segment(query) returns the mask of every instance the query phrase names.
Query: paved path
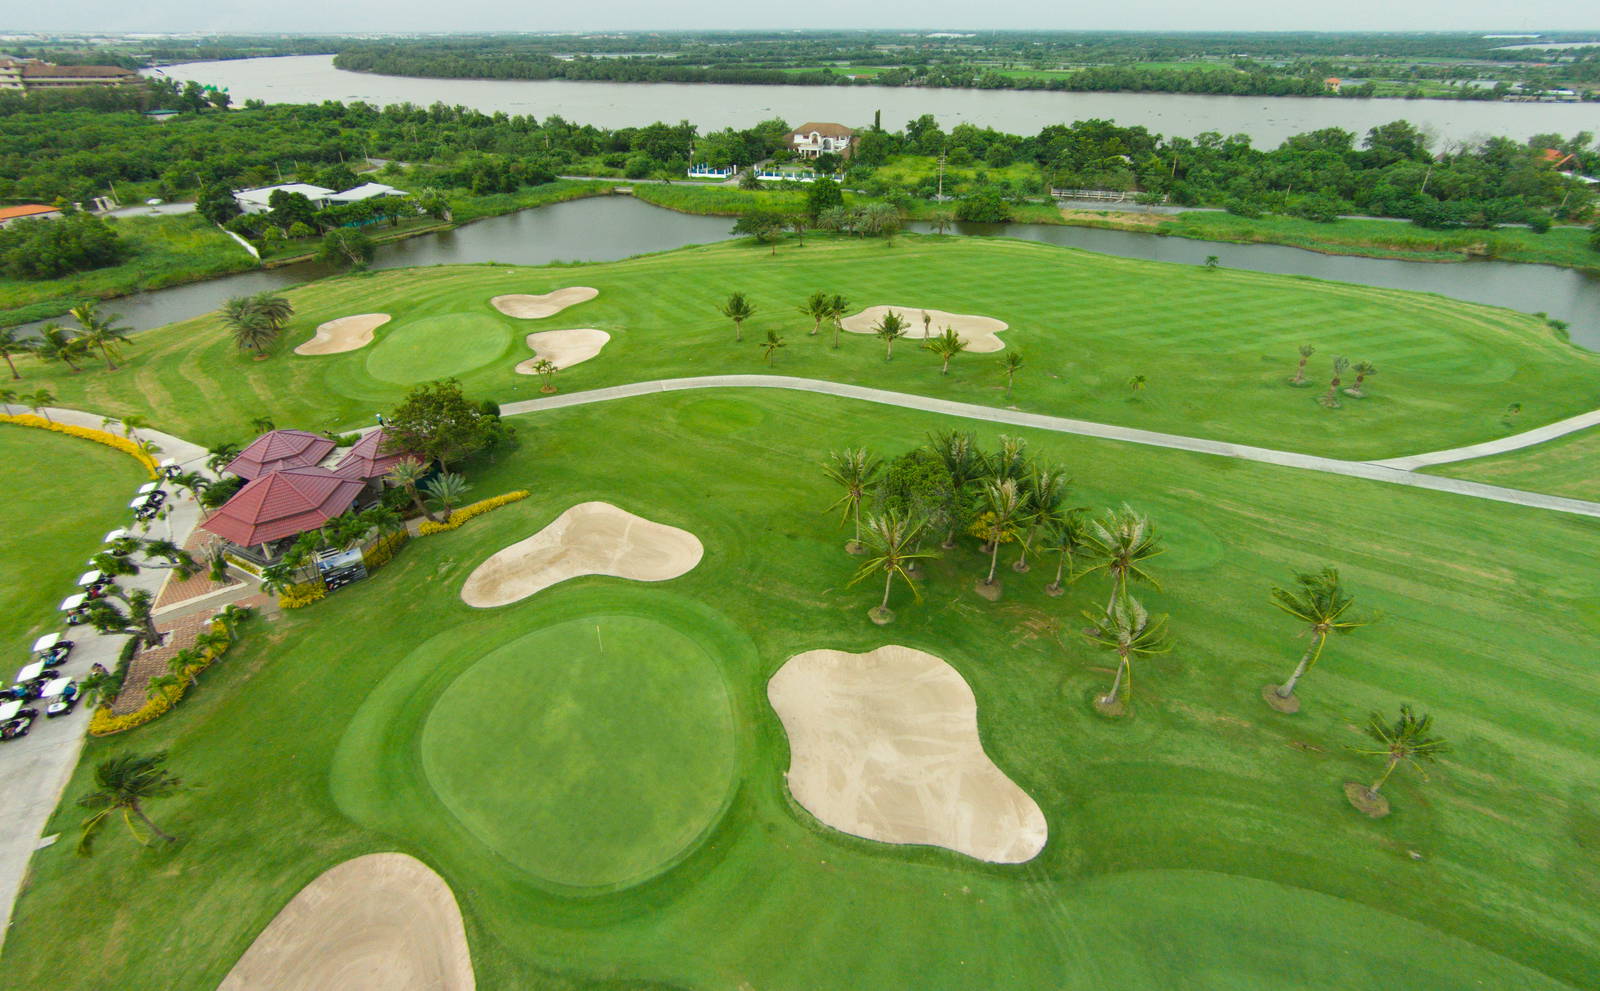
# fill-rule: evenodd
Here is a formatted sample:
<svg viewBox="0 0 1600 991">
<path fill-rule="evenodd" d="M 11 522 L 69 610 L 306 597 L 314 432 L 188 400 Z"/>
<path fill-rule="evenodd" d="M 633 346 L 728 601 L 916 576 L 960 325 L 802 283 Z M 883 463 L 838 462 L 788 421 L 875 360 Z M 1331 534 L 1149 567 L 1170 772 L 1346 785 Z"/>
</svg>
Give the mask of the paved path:
<svg viewBox="0 0 1600 991">
<path fill-rule="evenodd" d="M 1373 462 L 1377 465 L 1408 471 L 1436 465 L 1474 459 L 1532 446 L 1572 433 L 1600 425 L 1600 409 L 1514 435 L 1469 446 Z"/>
<path fill-rule="evenodd" d="M 502 405 L 502 414 L 513 415 L 671 391 L 732 388 L 770 388 L 809 392 L 992 422 L 1226 457 L 1361 478 L 1600 518 L 1600 503 L 1548 495 L 1446 477 L 1419 474 L 1390 462 L 1350 461 L 1159 432 L 938 399 L 820 380 L 771 375 L 723 375 L 649 381 Z M 1535 438 L 1524 441 L 1521 434 L 1480 446 L 1509 451 L 1587 426 L 1586 417 L 1600 422 L 1600 411 L 1529 432 Z"/>
</svg>

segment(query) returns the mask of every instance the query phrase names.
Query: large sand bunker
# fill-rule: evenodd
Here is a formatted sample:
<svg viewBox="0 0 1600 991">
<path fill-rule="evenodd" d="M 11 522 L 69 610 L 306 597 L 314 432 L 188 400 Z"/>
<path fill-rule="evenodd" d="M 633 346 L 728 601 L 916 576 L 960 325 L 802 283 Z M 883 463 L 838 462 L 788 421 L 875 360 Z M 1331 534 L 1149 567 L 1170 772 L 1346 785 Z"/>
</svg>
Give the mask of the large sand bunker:
<svg viewBox="0 0 1600 991">
<path fill-rule="evenodd" d="M 888 645 L 862 655 L 833 650 L 814 650 L 792 656 L 768 683 L 768 696 L 788 735 L 792 755 L 787 780 L 795 799 L 822 822 L 850 834 L 890 843 L 938 845 L 989 862 L 1020 863 L 1036 857 L 1047 839 L 1047 824 L 1037 804 L 990 761 L 979 739 L 975 697 L 960 673 L 940 658 L 906 646 Z"/>
<path fill-rule="evenodd" d="M 219 991 L 314 991 L 336 988 L 346 991 L 391 991 L 413 989 L 432 991 L 473 991 L 475 980 L 461 914 L 448 884 L 420 861 L 400 853 L 379 853 L 356 858 L 328 870 L 296 894 L 256 939 L 219 986 Z"/>
<path fill-rule="evenodd" d="M 568 287 L 540 295 L 514 294 L 497 296 L 491 299 L 491 304 L 503 314 L 520 319 L 539 319 L 548 317 L 560 312 L 566 308 L 596 298 L 599 290 L 589 287 Z"/>
<path fill-rule="evenodd" d="M 513 603 L 565 580 L 584 575 L 603 575 L 642 581 L 663 581 L 681 576 L 697 566 L 703 554 L 703 546 L 693 534 L 681 529 L 656 523 L 602 502 L 584 502 L 569 509 L 539 532 L 492 555 L 471 573 L 462 587 L 461 598 L 471 606 L 485 608 Z"/>
<path fill-rule="evenodd" d="M 319 325 L 315 337 L 293 349 L 296 354 L 309 356 L 341 353 L 359 349 L 372 342 L 374 330 L 391 320 L 390 314 L 372 313 L 343 317 Z"/>
<path fill-rule="evenodd" d="M 602 330 L 589 328 L 540 332 L 527 335 L 526 342 L 535 356 L 516 365 L 517 373 L 529 375 L 537 374 L 533 367 L 539 360 L 548 359 L 559 369 L 564 369 L 595 357 L 610 339 L 610 335 Z"/>
<path fill-rule="evenodd" d="M 874 333 L 873 326 L 891 309 L 908 323 L 906 338 L 921 340 L 929 336 L 939 336 L 947 326 L 951 328 L 967 343 L 967 350 L 976 353 L 988 353 L 1002 350 L 1005 344 L 995 335 L 1008 329 L 1008 324 L 995 318 L 966 314 L 957 314 L 935 309 L 901 306 L 872 306 L 856 314 L 843 318 L 840 323 L 843 329 L 852 333 L 867 334 Z M 924 331 L 923 314 L 932 318 Z"/>
</svg>

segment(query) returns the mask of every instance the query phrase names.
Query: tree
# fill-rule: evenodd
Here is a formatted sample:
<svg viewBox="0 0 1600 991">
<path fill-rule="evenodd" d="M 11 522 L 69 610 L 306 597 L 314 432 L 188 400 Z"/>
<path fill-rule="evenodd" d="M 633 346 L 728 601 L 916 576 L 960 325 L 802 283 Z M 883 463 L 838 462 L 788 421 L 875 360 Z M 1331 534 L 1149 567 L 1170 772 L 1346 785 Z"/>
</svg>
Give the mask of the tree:
<svg viewBox="0 0 1600 991">
<path fill-rule="evenodd" d="M 1104 518 L 1090 521 L 1087 532 L 1087 550 L 1092 563 L 1084 573 L 1104 571 L 1112 583 L 1105 612 L 1110 612 L 1118 598 L 1127 596 L 1130 582 L 1144 582 L 1159 590 L 1160 584 L 1145 568 L 1146 563 L 1163 552 L 1156 530 L 1147 517 L 1125 505 L 1119 510 L 1109 510 Z"/>
<path fill-rule="evenodd" d="M 740 175 L 739 182 L 739 188 L 748 191 L 760 190 L 762 188 L 760 180 L 754 166 L 751 166 L 743 171 Z"/>
<path fill-rule="evenodd" d="M 866 233 L 877 236 L 884 236 L 888 243 L 892 246 L 894 236 L 900 229 L 902 221 L 899 211 L 890 203 L 873 203 L 866 207 L 863 214 L 863 228 Z"/>
<path fill-rule="evenodd" d="M 428 470 L 422 462 L 412 457 L 405 457 L 392 466 L 385 477 L 390 484 L 403 488 L 411 499 L 418 513 L 431 521 L 437 522 L 438 518 L 425 506 L 418 488 L 419 482 L 427 476 Z"/>
<path fill-rule="evenodd" d="M 237 296 L 227 300 L 220 312 L 223 321 L 231 333 L 237 345 L 243 350 L 255 350 L 257 361 L 267 358 L 266 350 L 277 340 L 278 334 L 274 326 L 258 309 L 254 297 Z"/>
<path fill-rule="evenodd" d="M 1275 606 L 1304 623 L 1310 642 L 1289 679 L 1282 685 L 1267 685 L 1262 690 L 1263 698 L 1274 708 L 1284 712 L 1298 712 L 1300 702 L 1294 693 L 1297 682 L 1318 661 L 1330 634 L 1346 635 L 1371 621 L 1347 616 L 1355 600 L 1344 591 L 1338 570 L 1325 566 L 1321 571 L 1297 573 L 1294 577 L 1295 588 L 1272 587 L 1270 597 Z"/>
<path fill-rule="evenodd" d="M 873 331 L 886 345 L 886 361 L 892 360 L 892 352 L 894 341 L 905 335 L 909 326 L 906 320 L 892 310 L 888 310 L 873 327 Z"/>
<path fill-rule="evenodd" d="M 1385 758 L 1383 774 L 1368 787 L 1356 782 L 1346 782 L 1345 791 L 1352 804 L 1370 816 L 1379 817 L 1389 814 L 1389 802 L 1379 792 L 1394 770 L 1402 763 L 1408 764 L 1428 779 L 1422 763 L 1435 761 L 1438 755 L 1448 750 L 1448 744 L 1441 738 L 1431 736 L 1432 722 L 1431 715 L 1416 716 L 1409 705 L 1401 705 L 1398 719 L 1390 724 L 1380 712 L 1373 711 L 1365 731 L 1379 746 L 1366 748 L 1350 747 L 1356 753 Z"/>
<path fill-rule="evenodd" d="M 1054 598 L 1064 593 L 1064 579 L 1071 582 L 1076 576 L 1070 571 L 1076 559 L 1088 546 L 1087 529 L 1082 517 L 1082 510 L 1075 508 L 1066 512 L 1044 529 L 1044 549 L 1058 554 L 1058 566 L 1053 580 L 1046 588 L 1046 593 Z"/>
<path fill-rule="evenodd" d="M 222 624 L 225 633 L 231 640 L 238 640 L 238 629 L 251 619 L 256 613 L 252 607 L 230 604 L 223 607 L 213 619 Z"/>
<path fill-rule="evenodd" d="M 121 812 L 131 834 L 139 841 L 139 836 L 132 826 L 135 818 L 156 837 L 168 842 L 176 841 L 176 837 L 161 830 L 149 817 L 143 808 L 146 802 L 169 796 L 180 788 L 182 782 L 164 767 L 168 754 L 160 752 L 152 755 L 125 753 L 101 762 L 96 768 L 94 775 L 96 790 L 82 797 L 78 804 L 94 813 L 83 822 L 77 850 L 82 856 L 91 854 L 94 839 L 99 829 L 112 814 Z"/>
<path fill-rule="evenodd" d="M 78 683 L 80 697 L 84 704 L 90 708 L 96 708 L 103 705 L 109 706 L 120 686 L 109 672 L 97 664 L 93 670 Z"/>
<path fill-rule="evenodd" d="M 217 226 L 222 226 L 241 213 L 232 190 L 225 183 L 208 183 L 202 187 L 196 201 L 196 211 L 210 223 Z"/>
<path fill-rule="evenodd" d="M 1025 534 L 1019 542 L 1020 552 L 1012 567 L 1015 572 L 1025 573 L 1031 569 L 1026 560 L 1039 528 L 1053 526 L 1063 515 L 1063 505 L 1070 481 L 1064 471 L 1053 466 L 1033 464 L 1029 466 L 1025 479 L 1024 494 L 1027 502 L 1029 521 Z"/>
<path fill-rule="evenodd" d="M 851 306 L 845 296 L 834 294 L 829 297 L 828 310 L 828 316 L 834 326 L 834 333 L 832 345 L 833 349 L 839 349 L 841 345 L 842 319 Z"/>
<path fill-rule="evenodd" d="M 0 389 L 0 405 L 3 405 L 5 414 L 10 416 L 12 412 L 11 406 L 19 402 L 19 395 L 17 391 L 12 389 Z"/>
<path fill-rule="evenodd" d="M 732 229 L 733 234 L 752 236 L 760 243 L 771 242 L 773 255 L 775 255 L 777 239 L 788 224 L 783 216 L 764 210 L 754 210 L 745 214 L 737 221 Z"/>
<path fill-rule="evenodd" d="M 787 345 L 774 329 L 769 328 L 766 332 L 766 340 L 761 346 L 763 350 L 767 364 L 772 367 L 775 352 Z"/>
<path fill-rule="evenodd" d="M 1378 373 L 1376 365 L 1369 361 L 1363 360 L 1354 363 L 1352 367 L 1356 374 L 1356 379 L 1351 386 L 1343 390 L 1344 394 L 1356 398 L 1365 398 L 1366 394 L 1363 387 L 1365 379 Z"/>
<path fill-rule="evenodd" d="M 1153 621 L 1138 600 L 1124 594 L 1115 598 L 1103 614 L 1083 613 L 1091 624 L 1082 634 L 1093 644 L 1111 651 L 1117 656 L 1114 682 L 1108 692 L 1096 699 L 1096 707 L 1108 715 L 1120 715 L 1124 710 L 1121 694 L 1125 680 L 1128 696 L 1132 695 L 1132 665 L 1134 658 L 1151 656 L 1167 652 L 1172 648 L 1166 629 L 1166 616 Z"/>
<path fill-rule="evenodd" d="M 1215 270 L 1219 264 L 1219 256 L 1215 255 L 1207 255 L 1204 261 L 1204 266 L 1208 271 Z"/>
<path fill-rule="evenodd" d="M 1296 372 L 1290 384 L 1298 386 L 1305 384 L 1305 370 L 1309 357 L 1316 352 L 1315 346 L 1308 344 L 1303 344 L 1298 347 L 1299 359 Z"/>
<path fill-rule="evenodd" d="M 951 210 L 941 208 L 933 211 L 928 216 L 929 221 L 937 234 L 943 235 L 949 227 L 955 223 L 955 215 Z"/>
<path fill-rule="evenodd" d="M 59 361 L 65 363 L 74 375 L 82 370 L 77 362 L 87 357 L 89 353 L 88 343 L 52 321 L 41 328 L 39 337 L 34 346 L 35 352 L 43 359 L 49 361 Z"/>
<path fill-rule="evenodd" d="M 731 293 L 725 302 L 719 306 L 719 310 L 724 316 L 733 321 L 736 331 L 736 342 L 742 342 L 742 323 L 754 314 L 755 308 L 742 292 L 735 291 Z"/>
<path fill-rule="evenodd" d="M 20 381 L 21 377 L 14 362 L 14 356 L 28 353 L 35 349 L 33 343 L 20 337 L 18 327 L 12 327 L 0 328 L 0 357 L 4 358 L 10 370 L 13 379 Z"/>
<path fill-rule="evenodd" d="M 114 264 L 121 260 L 125 252 L 116 230 L 98 216 L 82 212 L 72 212 L 65 216 L 50 220 L 36 219 L 15 221 L 0 230 L 0 271 L 11 278 L 21 280 L 53 279 Z"/>
<path fill-rule="evenodd" d="M 225 467 L 239 456 L 242 450 L 239 444 L 224 441 L 212 446 L 208 451 L 206 467 L 215 474 L 220 474 Z"/>
<path fill-rule="evenodd" d="M 977 584 L 977 590 L 987 598 L 995 599 L 999 598 L 1000 588 L 996 576 L 999 549 L 1004 544 L 1021 540 L 1030 519 L 1025 498 L 1017 479 L 1004 478 L 984 482 L 982 492 L 984 510 L 973 527 L 974 535 L 980 537 L 990 549 L 991 563 L 987 576 Z"/>
<path fill-rule="evenodd" d="M 167 674 L 180 683 L 184 680 L 188 681 L 191 687 L 198 684 L 197 670 L 201 661 L 201 654 L 195 648 L 186 648 L 175 653 L 167 662 Z"/>
<path fill-rule="evenodd" d="M 883 600 L 868 614 L 875 624 L 884 625 L 893 620 L 895 614 L 888 606 L 894 580 L 900 577 L 919 602 L 921 597 L 907 567 L 918 560 L 930 558 L 933 554 L 914 550 L 922 530 L 922 522 L 903 516 L 893 509 L 869 518 L 866 529 L 870 556 L 864 561 L 850 584 L 855 584 L 879 573 L 883 573 L 885 582 Z"/>
<path fill-rule="evenodd" d="M 339 227 L 329 231 L 324 235 L 318 251 L 318 258 L 326 263 L 356 270 L 364 269 L 374 259 L 375 247 L 368 236 L 356 228 Z"/>
<path fill-rule="evenodd" d="M 1006 378 L 1006 398 L 1011 398 L 1015 375 L 1025 364 L 1022 354 L 1014 349 L 1006 351 L 1002 366 L 1002 370 Z"/>
<path fill-rule="evenodd" d="M 463 396 L 458 382 L 454 378 L 416 386 L 386 419 L 386 449 L 419 455 L 427 461 L 437 461 L 444 468 L 480 450 L 488 443 L 491 419 Z"/>
<path fill-rule="evenodd" d="M 1319 402 L 1327 408 L 1338 408 L 1341 404 L 1337 397 L 1342 376 L 1350 364 L 1347 358 L 1339 356 L 1334 358 L 1332 375 L 1327 392 L 1319 398 Z"/>
<path fill-rule="evenodd" d="M 550 394 L 558 391 L 554 383 L 554 377 L 559 368 L 554 361 L 547 358 L 539 358 L 531 365 L 531 370 L 541 378 L 541 393 Z"/>
<path fill-rule="evenodd" d="M 428 494 L 430 503 L 441 512 L 447 519 L 455 506 L 461 503 L 463 495 L 472 487 L 462 475 L 446 472 L 436 476 L 421 487 Z"/>
<path fill-rule="evenodd" d="M 800 312 L 814 321 L 813 329 L 808 336 L 815 336 L 819 334 L 822 321 L 829 318 L 831 311 L 831 300 L 828 294 L 820 290 L 812 293 L 800 308 Z"/>
<path fill-rule="evenodd" d="M 279 335 L 294 313 L 293 304 L 286 298 L 269 291 L 264 291 L 251 297 L 252 310 L 270 326 L 275 336 Z"/>
<path fill-rule="evenodd" d="M 936 354 L 941 360 L 941 375 L 948 375 L 949 363 L 953 357 L 967 349 L 967 343 L 951 327 L 946 327 L 941 335 L 929 338 L 923 343 L 923 348 Z"/>
<path fill-rule="evenodd" d="M 846 551 L 851 554 L 862 553 L 861 504 L 869 489 L 878 482 L 883 462 L 863 448 L 830 453 L 829 460 L 821 466 L 827 478 L 844 489 L 844 494 L 827 508 L 831 510 L 837 508 L 841 510 L 841 522 L 854 518 L 854 536 L 846 546 Z"/>
<path fill-rule="evenodd" d="M 814 222 L 830 209 L 844 207 L 844 199 L 842 189 L 835 180 L 827 178 L 819 178 L 810 184 L 807 194 L 807 213 Z"/>
<path fill-rule="evenodd" d="M 1147 387 L 1147 379 L 1145 375 L 1141 374 L 1135 374 L 1129 377 L 1127 384 L 1131 392 L 1135 397 Z"/>
<path fill-rule="evenodd" d="M 40 389 L 30 394 L 23 395 L 18 397 L 19 401 L 25 404 L 37 414 L 44 416 L 47 421 L 51 419 L 46 408 L 54 404 L 57 398 L 48 390 Z"/>
<path fill-rule="evenodd" d="M 940 545 L 945 549 L 953 549 L 956 545 L 957 532 L 972 514 L 971 496 L 973 490 L 988 471 L 988 460 L 979 448 L 975 436 L 969 432 L 950 430 L 932 434 L 930 447 L 945 467 L 952 487 L 953 505 L 947 535 Z"/>
</svg>

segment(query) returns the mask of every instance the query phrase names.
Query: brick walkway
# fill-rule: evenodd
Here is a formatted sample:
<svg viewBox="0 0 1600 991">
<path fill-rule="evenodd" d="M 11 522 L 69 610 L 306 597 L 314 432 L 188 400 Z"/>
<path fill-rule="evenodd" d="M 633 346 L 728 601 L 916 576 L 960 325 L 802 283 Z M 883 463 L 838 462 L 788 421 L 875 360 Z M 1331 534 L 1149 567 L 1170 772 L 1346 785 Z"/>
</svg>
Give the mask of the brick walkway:
<svg viewBox="0 0 1600 991">
<path fill-rule="evenodd" d="M 167 635 L 165 643 L 158 647 L 142 647 L 130 663 L 122 688 L 112 706 L 112 713 L 119 715 L 137 710 L 148 700 L 147 687 L 151 679 L 168 673 L 167 662 L 180 651 L 193 646 L 197 637 L 206 627 L 213 613 L 202 611 L 191 615 L 159 624 Z"/>
<path fill-rule="evenodd" d="M 159 610 L 196 597 L 209 594 L 242 584 L 239 580 L 230 574 L 226 583 L 216 583 L 211 581 L 202 561 L 202 570 L 187 580 L 180 580 L 175 573 L 169 573 L 154 606 Z M 205 534 L 197 528 L 184 545 L 184 549 L 199 558 L 199 553 L 203 547 Z"/>
</svg>

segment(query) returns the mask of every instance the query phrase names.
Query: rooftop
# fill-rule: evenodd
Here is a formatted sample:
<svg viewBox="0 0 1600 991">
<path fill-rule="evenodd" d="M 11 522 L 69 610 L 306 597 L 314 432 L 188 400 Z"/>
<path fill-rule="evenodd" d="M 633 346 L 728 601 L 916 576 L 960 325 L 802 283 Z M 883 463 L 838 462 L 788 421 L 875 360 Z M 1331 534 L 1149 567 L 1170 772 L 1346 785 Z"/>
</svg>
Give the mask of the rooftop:
<svg viewBox="0 0 1600 991">
<path fill-rule="evenodd" d="M 247 480 L 284 469 L 317 465 L 336 448 L 335 442 L 320 435 L 298 430 L 285 429 L 272 431 L 259 437 L 244 449 L 224 470 Z"/>
<path fill-rule="evenodd" d="M 56 207 L 39 204 L 27 204 L 0 208 L 0 222 L 32 216 L 40 216 L 59 212 Z"/>
<path fill-rule="evenodd" d="M 317 466 L 296 466 L 274 471 L 253 479 L 211 516 L 201 522 L 201 527 L 241 546 L 251 546 L 274 541 L 319 528 L 349 508 L 363 487 L 361 480 L 342 477 L 327 469 Z"/>
<path fill-rule="evenodd" d="M 341 459 L 333 471 L 342 477 L 364 481 L 384 476 L 397 463 L 409 457 L 421 461 L 417 456 L 404 452 L 383 453 L 383 447 L 388 438 L 386 430 L 381 427 L 364 435 Z"/>
</svg>

